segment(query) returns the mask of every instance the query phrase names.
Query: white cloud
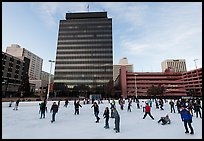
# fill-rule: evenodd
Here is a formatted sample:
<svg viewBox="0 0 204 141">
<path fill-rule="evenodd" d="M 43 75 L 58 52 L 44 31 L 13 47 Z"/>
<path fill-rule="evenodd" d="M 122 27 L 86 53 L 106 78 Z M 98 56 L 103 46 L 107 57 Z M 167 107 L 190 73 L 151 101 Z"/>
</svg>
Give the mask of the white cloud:
<svg viewBox="0 0 204 141">
<path fill-rule="evenodd" d="M 39 14 L 45 23 L 51 26 L 55 26 L 57 28 L 59 21 L 65 17 L 65 13 L 72 12 L 87 12 L 87 6 L 89 3 L 90 11 L 107 11 L 108 17 L 113 18 L 114 44 L 117 47 L 113 47 L 118 50 L 119 53 L 114 55 L 128 56 L 134 60 L 135 56 L 154 56 L 154 59 L 158 59 L 157 61 L 159 66 L 162 58 L 171 58 L 175 57 L 182 58 L 189 58 L 189 54 L 192 57 L 188 61 L 198 58 L 201 60 L 202 56 L 202 10 L 202 3 L 155 3 L 123 2 L 77 2 L 67 2 L 65 3 L 59 2 L 47 3 L 41 3 L 33 4 L 39 8 Z M 188 65 L 191 69 L 193 66 Z M 197 63 L 202 67 L 202 64 Z M 146 58 L 150 60 L 151 62 L 151 58 Z M 156 55 L 161 57 L 155 57 Z M 121 58 L 119 57 L 113 57 L 116 58 Z"/>
<path fill-rule="evenodd" d="M 65 14 L 71 12 L 83 12 L 87 11 L 87 5 L 86 3 L 82 3 L 78 2 L 77 3 L 73 2 L 41 2 L 35 3 L 37 2 L 33 3 L 32 2 L 32 7 L 37 9 L 37 11 L 41 18 L 44 22 L 44 23 L 48 24 L 51 28 L 54 27 L 58 26 L 59 20 L 61 20 L 65 19 Z"/>
</svg>

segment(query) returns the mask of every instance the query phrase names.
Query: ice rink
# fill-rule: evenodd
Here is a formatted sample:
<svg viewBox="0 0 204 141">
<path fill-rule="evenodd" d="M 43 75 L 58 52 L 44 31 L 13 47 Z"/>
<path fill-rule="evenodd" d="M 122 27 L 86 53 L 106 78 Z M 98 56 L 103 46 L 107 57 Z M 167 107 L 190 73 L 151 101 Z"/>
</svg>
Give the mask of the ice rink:
<svg viewBox="0 0 204 141">
<path fill-rule="evenodd" d="M 19 102 L 19 110 L 15 111 L 13 108 L 15 103 L 13 103 L 12 107 L 8 107 L 9 103 L 7 102 L 2 102 L 2 139 L 202 139 L 202 118 L 196 118 L 194 113 L 192 125 L 194 129 L 195 134 L 193 135 L 184 133 L 185 131 L 183 123 L 181 120 L 180 114 L 177 113 L 176 107 L 175 106 L 176 113 L 170 113 L 170 107 L 168 102 L 164 104 L 164 110 L 156 109 L 154 101 L 151 113 L 156 120 L 152 120 L 148 115 L 145 119 L 142 119 L 144 114 L 141 108 L 137 109 L 135 101 L 132 104 L 132 112 L 127 112 L 127 100 L 125 104 L 124 110 L 121 110 L 117 100 L 116 101 L 116 106 L 118 111 L 120 115 L 120 133 L 115 133 L 114 129 L 114 119 L 110 118 L 109 123 L 110 129 L 104 129 L 105 120 L 102 116 L 106 106 L 110 108 L 108 101 L 104 100 L 103 104 L 99 104 L 100 111 L 99 116 L 101 118 L 99 123 L 95 123 L 96 119 L 93 112 L 92 104 L 83 104 L 83 100 L 79 103 L 83 106 L 80 109 L 80 114 L 75 116 L 74 112 L 74 108 L 73 101 L 69 101 L 68 108 L 64 107 L 64 101 L 61 101 L 59 111 L 56 115 L 56 122 L 51 123 L 51 116 L 50 109 L 53 101 L 48 101 L 47 107 L 48 111 L 46 114 L 46 118 L 40 120 L 39 107 L 39 103 L 42 101 L 28 102 Z M 157 123 L 161 116 L 165 116 L 167 114 L 170 116 L 171 124 L 163 125 Z M 140 98 L 140 103 L 142 101 Z"/>
</svg>

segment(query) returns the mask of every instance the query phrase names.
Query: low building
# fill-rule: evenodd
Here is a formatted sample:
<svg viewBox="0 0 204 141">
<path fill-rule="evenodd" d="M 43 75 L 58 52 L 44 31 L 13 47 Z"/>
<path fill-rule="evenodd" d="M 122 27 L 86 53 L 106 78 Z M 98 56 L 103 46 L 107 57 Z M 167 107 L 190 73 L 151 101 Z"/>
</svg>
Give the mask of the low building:
<svg viewBox="0 0 204 141">
<path fill-rule="evenodd" d="M 188 96 L 188 90 L 191 89 L 195 89 L 197 94 L 193 96 L 202 96 L 202 69 L 198 69 L 193 71 L 185 72 L 155 72 L 129 72 L 126 70 L 126 66 L 121 66 L 120 73 L 115 82 L 115 87 L 118 95 L 124 98 L 131 97 L 147 97 L 147 89 L 153 85 L 156 86 L 160 85 L 165 87 L 165 93 L 162 95 L 165 97 L 177 97 Z"/>
<path fill-rule="evenodd" d="M 12 97 L 17 95 L 20 86 L 24 75 L 26 75 L 28 72 L 28 68 L 30 60 L 29 59 L 25 57 L 21 58 L 22 59 L 13 56 L 7 53 L 3 52 L 2 53 L 2 97 Z"/>
</svg>

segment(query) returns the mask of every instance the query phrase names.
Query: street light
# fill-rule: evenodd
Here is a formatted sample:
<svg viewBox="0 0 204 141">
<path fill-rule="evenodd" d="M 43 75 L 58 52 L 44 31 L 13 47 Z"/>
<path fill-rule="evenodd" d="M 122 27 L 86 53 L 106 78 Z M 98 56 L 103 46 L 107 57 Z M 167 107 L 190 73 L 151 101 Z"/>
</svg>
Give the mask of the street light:
<svg viewBox="0 0 204 141">
<path fill-rule="evenodd" d="M 136 80 L 136 76 L 139 74 L 134 74 L 135 76 L 135 89 L 136 99 L 137 97 L 137 89 Z"/>
<path fill-rule="evenodd" d="M 5 80 L 1 83 L 5 85 L 6 85 L 4 91 L 4 95 L 2 95 L 6 97 L 6 96 L 8 85 L 8 80 Z"/>
<path fill-rule="evenodd" d="M 51 73 L 52 67 L 52 63 L 56 62 L 55 61 L 49 60 L 49 62 L 51 62 L 50 72 L 49 77 L 48 89 L 47 94 L 47 101 L 49 97 L 50 85 Z"/>
<path fill-rule="evenodd" d="M 195 64 L 196 70 L 197 68 L 196 61 L 199 59 L 197 59 L 192 60 L 196 63 Z"/>
</svg>

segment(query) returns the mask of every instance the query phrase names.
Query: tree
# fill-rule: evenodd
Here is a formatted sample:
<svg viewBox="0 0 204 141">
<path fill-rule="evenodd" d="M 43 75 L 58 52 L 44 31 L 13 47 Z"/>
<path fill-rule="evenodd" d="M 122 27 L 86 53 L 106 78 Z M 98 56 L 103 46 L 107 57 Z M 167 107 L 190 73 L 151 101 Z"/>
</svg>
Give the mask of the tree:
<svg viewBox="0 0 204 141">
<path fill-rule="evenodd" d="M 32 94 L 30 92 L 29 77 L 27 73 L 24 75 L 23 76 L 22 81 L 20 87 L 19 85 L 19 90 L 18 90 L 20 94 L 20 96 L 24 97 L 28 97 Z"/>
<path fill-rule="evenodd" d="M 155 100 L 156 96 L 163 96 L 163 95 L 165 91 L 165 90 L 164 86 L 159 85 L 157 86 L 152 85 L 152 86 L 148 88 L 147 93 L 149 96 L 153 96 Z"/>
</svg>

